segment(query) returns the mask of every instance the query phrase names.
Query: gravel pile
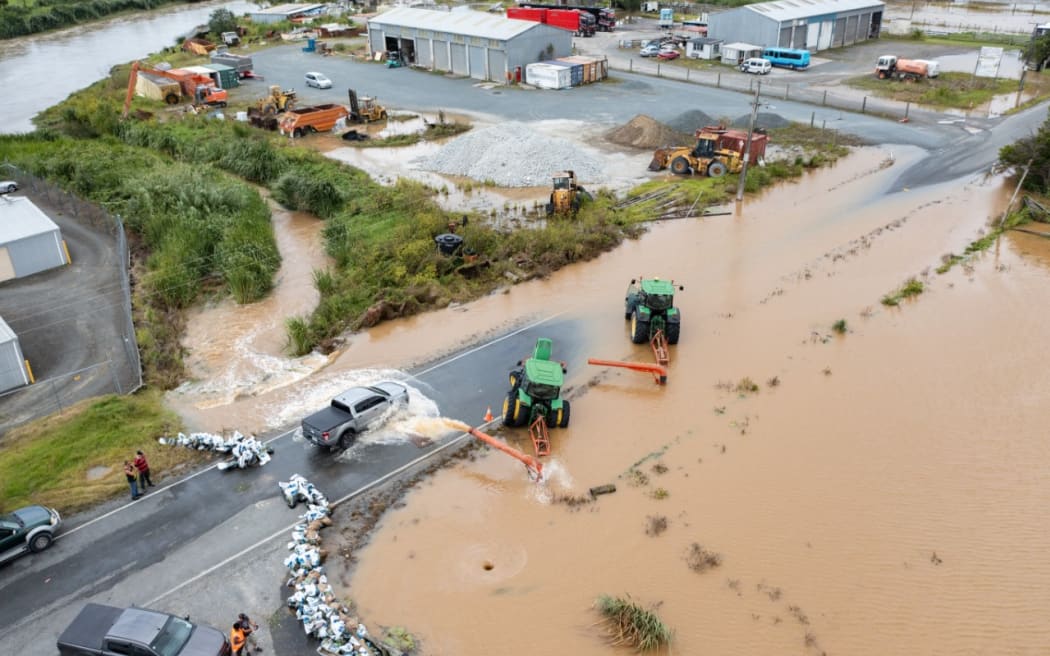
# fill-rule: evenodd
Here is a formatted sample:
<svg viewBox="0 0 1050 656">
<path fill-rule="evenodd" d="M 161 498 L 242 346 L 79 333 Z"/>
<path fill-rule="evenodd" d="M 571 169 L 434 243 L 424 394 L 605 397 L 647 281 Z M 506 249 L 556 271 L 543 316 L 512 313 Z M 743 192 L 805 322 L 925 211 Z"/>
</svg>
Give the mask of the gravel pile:
<svg viewBox="0 0 1050 656">
<path fill-rule="evenodd" d="M 791 122 L 778 114 L 759 112 L 756 117 L 755 126 L 764 129 L 769 129 L 787 127 L 791 125 Z M 747 129 L 750 122 L 750 115 L 744 115 L 733 121 L 732 126 L 738 128 L 743 129 Z"/>
<path fill-rule="evenodd" d="M 667 125 L 675 130 L 692 136 L 696 130 L 708 125 L 715 125 L 719 122 L 708 114 L 700 110 L 689 110 L 668 121 Z"/>
<path fill-rule="evenodd" d="M 553 173 L 568 169 L 575 171 L 577 177 L 583 184 L 604 178 L 604 170 L 600 161 L 580 151 L 577 145 L 566 139 L 543 135 L 520 123 L 511 122 L 479 130 L 473 130 L 451 141 L 431 156 L 419 159 L 416 163 L 422 169 L 444 174 L 465 176 L 480 181 L 491 180 L 500 186 L 515 187 L 548 186 Z"/>
</svg>

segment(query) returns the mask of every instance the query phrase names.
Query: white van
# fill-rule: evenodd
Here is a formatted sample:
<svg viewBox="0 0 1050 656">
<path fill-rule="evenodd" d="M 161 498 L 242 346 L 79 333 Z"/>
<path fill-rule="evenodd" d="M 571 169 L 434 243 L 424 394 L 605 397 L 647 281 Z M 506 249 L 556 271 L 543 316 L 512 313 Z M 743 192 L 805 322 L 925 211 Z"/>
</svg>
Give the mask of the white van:
<svg viewBox="0 0 1050 656">
<path fill-rule="evenodd" d="M 771 71 L 772 65 L 770 61 L 760 58 L 751 58 L 744 60 L 740 66 L 740 71 L 748 73 L 766 75 Z"/>
</svg>

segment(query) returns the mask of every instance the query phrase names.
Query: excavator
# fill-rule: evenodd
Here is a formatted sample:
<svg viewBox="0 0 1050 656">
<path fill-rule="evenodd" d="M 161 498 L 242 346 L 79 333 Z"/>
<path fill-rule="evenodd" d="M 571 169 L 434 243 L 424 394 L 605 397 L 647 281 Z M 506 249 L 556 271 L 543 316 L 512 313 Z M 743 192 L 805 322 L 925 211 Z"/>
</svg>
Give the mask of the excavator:
<svg viewBox="0 0 1050 656">
<path fill-rule="evenodd" d="M 553 179 L 553 188 L 549 202 L 546 207 L 547 215 L 562 214 L 575 214 L 579 209 L 584 199 L 591 200 L 591 195 L 583 187 L 578 184 L 574 171 L 568 170 L 554 174 Z"/>
</svg>

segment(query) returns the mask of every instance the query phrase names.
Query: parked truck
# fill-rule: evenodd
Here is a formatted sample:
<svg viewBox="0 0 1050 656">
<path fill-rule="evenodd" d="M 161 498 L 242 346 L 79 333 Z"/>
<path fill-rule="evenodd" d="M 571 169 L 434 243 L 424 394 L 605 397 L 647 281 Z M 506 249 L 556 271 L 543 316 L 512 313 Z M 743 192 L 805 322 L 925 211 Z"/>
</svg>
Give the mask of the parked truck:
<svg viewBox="0 0 1050 656">
<path fill-rule="evenodd" d="M 194 624 L 188 620 L 162 612 L 140 608 L 123 609 L 89 602 L 57 639 L 58 652 L 63 656 L 116 656 L 133 654 L 137 656 L 229 656 L 231 648 L 224 634 L 214 627 Z"/>
<path fill-rule="evenodd" d="M 409 400 L 408 389 L 402 384 L 392 381 L 384 381 L 371 386 L 357 387 L 349 389 L 332 399 L 329 406 L 304 418 L 301 423 L 303 437 L 314 444 L 331 449 L 345 449 L 352 445 L 357 436 L 386 414 L 387 410 L 396 405 L 407 405 Z"/>
<path fill-rule="evenodd" d="M 249 56 L 230 53 L 226 47 L 222 47 L 209 54 L 212 63 L 225 65 L 235 69 L 239 78 L 242 79 L 256 77 L 253 72 L 253 59 Z"/>
<path fill-rule="evenodd" d="M 545 23 L 552 26 L 572 31 L 575 35 L 590 37 L 594 35 L 597 28 L 595 16 L 582 10 L 561 8 L 557 9 L 551 9 L 528 7 L 512 7 L 507 9 L 506 14 L 507 18 Z"/>
<path fill-rule="evenodd" d="M 674 10 L 671 8 L 661 8 L 659 15 L 659 20 L 658 24 L 661 29 L 668 30 L 672 29 L 674 24 Z"/>
<path fill-rule="evenodd" d="M 595 24 L 597 31 L 603 31 L 610 32 L 614 30 L 616 25 L 616 16 L 614 10 L 610 8 L 603 7 L 572 5 L 559 5 L 528 2 L 519 2 L 519 7 L 553 10 L 576 10 L 586 12 L 592 15 L 595 19 Z"/>
<path fill-rule="evenodd" d="M 914 60 L 899 58 L 893 55 L 885 55 L 878 58 L 875 70 L 876 76 L 880 79 L 916 80 L 928 78 L 936 78 L 939 74 L 939 63 L 931 60 Z"/>
<path fill-rule="evenodd" d="M 350 112 L 347 107 L 337 104 L 322 104 L 287 111 L 277 124 L 281 134 L 296 137 L 300 137 L 311 132 L 329 131 L 333 129 L 338 121 L 349 116 Z"/>
</svg>

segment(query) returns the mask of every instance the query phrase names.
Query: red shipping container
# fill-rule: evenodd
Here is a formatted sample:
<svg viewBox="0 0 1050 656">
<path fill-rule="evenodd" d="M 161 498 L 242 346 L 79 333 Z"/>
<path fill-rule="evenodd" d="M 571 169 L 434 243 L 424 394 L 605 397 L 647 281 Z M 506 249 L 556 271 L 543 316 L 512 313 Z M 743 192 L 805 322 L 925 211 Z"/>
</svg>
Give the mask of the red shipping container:
<svg viewBox="0 0 1050 656">
<path fill-rule="evenodd" d="M 531 8 L 511 7 L 506 10 L 506 17 L 510 19 L 527 20 L 542 23 L 546 21 L 546 9 Z"/>
<path fill-rule="evenodd" d="M 569 30 L 575 33 L 579 31 L 580 16 L 576 10 L 556 10 L 552 9 L 547 11 L 547 18 L 546 23 L 553 26 Z"/>
</svg>

